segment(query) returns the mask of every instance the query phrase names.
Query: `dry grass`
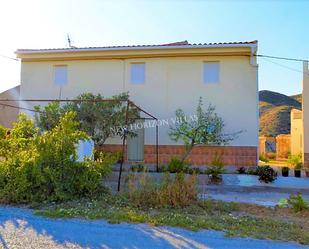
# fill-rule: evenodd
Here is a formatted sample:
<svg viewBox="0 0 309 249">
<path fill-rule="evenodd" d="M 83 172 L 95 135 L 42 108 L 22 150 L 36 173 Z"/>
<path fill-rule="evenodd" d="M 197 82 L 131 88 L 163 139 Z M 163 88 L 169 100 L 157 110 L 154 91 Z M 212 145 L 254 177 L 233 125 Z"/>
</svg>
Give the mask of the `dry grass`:
<svg viewBox="0 0 309 249">
<path fill-rule="evenodd" d="M 182 207 L 187 206 L 197 199 L 197 194 L 196 185 L 197 179 L 196 175 L 192 175 L 186 176 L 182 173 L 178 173 L 172 178 L 170 174 L 166 173 L 163 180 L 162 184 L 155 184 L 152 179 L 145 174 L 143 174 L 137 179 L 135 174 L 129 176 L 128 187 L 128 197 L 131 202 L 137 206 L 142 207 L 154 207 L 173 206 L 177 206 Z"/>
</svg>

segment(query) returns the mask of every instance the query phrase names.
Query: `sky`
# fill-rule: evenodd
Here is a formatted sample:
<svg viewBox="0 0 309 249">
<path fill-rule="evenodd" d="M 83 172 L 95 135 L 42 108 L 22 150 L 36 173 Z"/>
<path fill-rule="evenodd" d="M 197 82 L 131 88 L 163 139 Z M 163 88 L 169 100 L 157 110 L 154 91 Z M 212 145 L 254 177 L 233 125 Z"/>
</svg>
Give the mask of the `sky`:
<svg viewBox="0 0 309 249">
<path fill-rule="evenodd" d="M 132 1 L 74 0 L 0 0 L 0 55 L 15 57 L 14 51 L 19 48 L 49 48 L 68 47 L 67 34 L 69 33 L 75 47 L 90 46 L 152 44 L 158 44 L 186 40 L 192 43 L 199 43 L 258 40 L 258 53 L 268 55 L 305 59 L 309 59 L 309 14 L 309 1 L 186 1 L 182 0 L 174 1 Z M 272 59 L 259 58 L 259 89 L 277 91 L 289 95 L 301 93 L 302 67 L 301 62 L 291 62 Z M 0 56 L 0 92 L 20 84 L 20 62 Z"/>
</svg>

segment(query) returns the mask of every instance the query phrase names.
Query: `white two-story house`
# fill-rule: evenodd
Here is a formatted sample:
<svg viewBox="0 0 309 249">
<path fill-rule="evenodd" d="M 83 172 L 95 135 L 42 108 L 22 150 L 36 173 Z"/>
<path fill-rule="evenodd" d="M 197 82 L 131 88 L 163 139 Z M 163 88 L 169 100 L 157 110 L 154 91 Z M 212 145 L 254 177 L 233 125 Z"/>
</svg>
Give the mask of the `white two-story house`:
<svg viewBox="0 0 309 249">
<path fill-rule="evenodd" d="M 211 161 L 215 153 L 222 152 L 225 163 L 229 165 L 244 166 L 256 165 L 258 150 L 258 69 L 256 61 L 257 41 L 224 43 L 200 44 L 191 44 L 185 41 L 159 45 L 72 48 L 50 49 L 20 49 L 16 51 L 17 57 L 21 59 L 21 83 L 20 94 L 22 99 L 71 99 L 84 92 L 100 93 L 106 97 L 112 96 L 124 92 L 129 92 L 130 98 L 133 102 L 161 120 L 172 120 L 175 116 L 176 108 L 182 108 L 189 115 L 194 115 L 199 98 L 203 98 L 205 106 L 210 103 L 216 107 L 216 112 L 224 119 L 226 132 L 231 133 L 242 130 L 240 136 L 227 146 L 223 147 L 215 146 L 198 146 L 192 152 L 189 159 L 193 165 L 204 165 Z M 129 149 L 127 159 L 143 161 L 150 163 L 155 162 L 155 132 L 153 127 L 144 127 L 138 138 L 128 142 L 128 146 L 139 149 Z M 159 128 L 159 159 L 162 163 L 167 162 L 173 156 L 183 154 L 184 146 L 171 140 L 168 135 L 169 126 L 164 122 Z M 121 149 L 121 141 L 113 138 L 102 148 L 113 151 Z"/>
</svg>

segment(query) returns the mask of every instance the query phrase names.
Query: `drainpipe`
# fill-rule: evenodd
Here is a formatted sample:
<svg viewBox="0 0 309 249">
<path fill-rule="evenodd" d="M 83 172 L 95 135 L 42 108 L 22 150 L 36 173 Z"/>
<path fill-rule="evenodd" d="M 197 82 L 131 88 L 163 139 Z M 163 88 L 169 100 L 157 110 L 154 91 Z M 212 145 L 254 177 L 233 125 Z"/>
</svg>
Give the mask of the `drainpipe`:
<svg viewBox="0 0 309 249">
<path fill-rule="evenodd" d="M 123 83 L 122 81 L 123 85 L 123 89 L 122 92 L 125 92 L 125 86 L 126 72 L 126 66 L 125 61 L 126 60 L 122 59 L 123 65 Z"/>
<path fill-rule="evenodd" d="M 259 93 L 258 74 L 258 67 L 256 54 L 257 52 L 257 46 L 253 46 L 255 47 L 251 47 L 250 64 L 253 68 L 255 74 L 256 88 L 256 128 L 257 126 L 256 133 L 256 145 L 257 147 L 256 162 L 257 166 L 259 162 Z"/>
</svg>

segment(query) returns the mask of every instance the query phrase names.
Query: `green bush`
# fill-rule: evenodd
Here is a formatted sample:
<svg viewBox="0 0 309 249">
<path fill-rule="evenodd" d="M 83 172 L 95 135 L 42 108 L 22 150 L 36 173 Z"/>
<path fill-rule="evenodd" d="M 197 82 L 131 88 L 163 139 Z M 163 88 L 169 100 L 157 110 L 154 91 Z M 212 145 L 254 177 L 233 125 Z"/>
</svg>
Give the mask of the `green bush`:
<svg viewBox="0 0 309 249">
<path fill-rule="evenodd" d="M 269 159 L 264 155 L 266 154 L 260 154 L 259 156 L 259 160 L 263 162 L 267 162 L 265 163 L 269 162 Z"/>
<path fill-rule="evenodd" d="M 106 175 L 110 170 L 111 166 L 117 159 L 115 155 L 100 155 L 96 161 L 93 161 L 88 158 L 81 162 L 77 161 L 76 147 L 79 141 L 89 139 L 85 133 L 78 130 L 78 122 L 75 121 L 75 112 L 68 112 L 62 116 L 58 124 L 50 130 L 42 133 L 35 127 L 33 121 L 24 114 L 20 115 L 17 123 L 14 124 L 9 134 L 5 136 L 0 131 L 0 156 L 3 160 L 0 160 L 0 199 L 4 202 L 24 203 L 46 201 L 61 201 L 83 196 L 91 196 L 101 189 L 101 182 L 102 176 Z"/>
<path fill-rule="evenodd" d="M 214 183 L 221 182 L 222 178 L 221 174 L 222 175 L 225 172 L 223 160 L 221 155 L 216 154 L 213 159 L 209 167 L 205 170 L 205 175 L 206 173 L 209 177 L 211 182 Z"/>
<path fill-rule="evenodd" d="M 258 176 L 259 177 L 259 181 L 266 182 L 264 183 L 269 183 L 274 182 L 277 178 L 277 173 L 269 166 L 259 166 L 256 171 L 256 173 Z"/>
<path fill-rule="evenodd" d="M 247 171 L 247 174 L 252 175 L 257 175 L 257 172 L 258 166 L 251 166 L 253 167 L 249 167 Z"/>
<path fill-rule="evenodd" d="M 298 193 L 298 194 L 290 196 L 287 201 L 288 203 L 292 208 L 295 212 L 300 212 L 309 208 L 308 203 L 304 199 L 301 194 L 302 193 Z"/>
<path fill-rule="evenodd" d="M 176 157 L 172 157 L 170 163 L 168 165 L 168 170 L 170 173 L 174 173 L 187 172 L 189 171 L 189 163 L 180 159 Z"/>
<path fill-rule="evenodd" d="M 164 172 L 168 172 L 168 165 L 162 164 L 163 165 L 159 165 L 158 172 L 162 172 L 160 173 Z"/>
<path fill-rule="evenodd" d="M 138 163 L 140 164 L 135 164 L 131 165 L 131 171 L 134 172 L 146 172 L 148 170 L 146 166 L 144 164 Z"/>
<path fill-rule="evenodd" d="M 289 155 L 288 160 L 288 164 L 294 168 L 294 169 L 299 170 L 301 169 L 303 165 L 302 164 L 302 156 L 300 155 Z"/>
</svg>

